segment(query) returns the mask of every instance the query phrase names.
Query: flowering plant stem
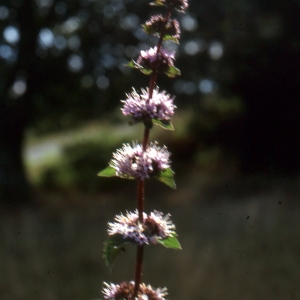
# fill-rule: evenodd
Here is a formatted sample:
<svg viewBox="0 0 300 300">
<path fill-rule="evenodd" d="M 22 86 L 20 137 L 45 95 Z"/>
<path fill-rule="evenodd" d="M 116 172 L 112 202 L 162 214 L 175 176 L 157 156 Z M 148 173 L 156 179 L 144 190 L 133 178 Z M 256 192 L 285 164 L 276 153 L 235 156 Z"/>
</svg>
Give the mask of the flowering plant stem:
<svg viewBox="0 0 300 300">
<path fill-rule="evenodd" d="M 175 230 L 175 226 L 170 219 L 170 214 L 165 215 L 161 212 L 155 210 L 148 215 L 144 212 L 145 198 L 145 179 L 155 178 L 175 190 L 174 173 L 170 167 L 169 153 L 166 146 L 159 147 L 156 142 L 149 142 L 151 127 L 155 124 L 166 130 L 174 130 L 171 120 L 176 107 L 173 103 L 174 98 L 164 91 L 160 92 L 156 84 L 158 74 L 163 73 L 172 78 L 181 73 L 174 65 L 175 53 L 162 48 L 162 41 L 171 41 L 177 43 L 180 36 L 179 21 L 170 18 L 173 7 L 182 13 L 188 7 L 187 0 L 155 0 L 151 5 L 167 6 L 167 12 L 165 16 L 159 15 L 152 16 L 142 27 L 147 34 L 153 34 L 158 36 L 157 46 L 146 51 L 141 51 L 137 61 L 132 60 L 127 66 L 137 69 L 146 75 L 151 75 L 147 90 L 142 89 L 142 93 L 138 94 L 134 87 L 132 93 L 127 94 L 127 100 L 120 100 L 124 104 L 121 110 L 125 116 L 131 116 L 130 124 L 142 122 L 145 126 L 141 145 L 133 142 L 133 146 L 126 144 L 115 152 L 107 168 L 98 173 L 99 176 L 109 177 L 116 176 L 126 179 L 137 179 L 137 210 L 133 212 L 127 212 L 126 215 L 120 214 L 115 217 L 116 222 L 108 223 L 108 232 L 109 238 L 104 247 L 104 257 L 109 266 L 126 245 L 133 244 L 137 246 L 134 281 L 125 281 L 119 284 L 112 284 L 104 283 L 103 293 L 105 299 L 116 300 L 139 300 L 143 299 L 156 300 L 165 300 L 164 296 L 168 294 L 166 288 L 159 288 L 155 290 L 149 285 L 142 284 L 144 245 L 159 244 L 167 248 L 176 249 L 181 249 Z"/>
<path fill-rule="evenodd" d="M 142 275 L 143 260 L 144 246 L 142 245 L 138 245 L 137 248 L 136 258 L 135 275 L 135 280 L 134 295 L 133 300 L 136 297 L 138 292 L 140 283 L 141 283 Z M 143 180 L 138 180 L 138 208 L 139 222 L 142 223 L 144 222 L 143 218 L 144 206 L 144 193 L 145 181 Z M 143 147 L 144 150 L 144 141 L 147 146 L 148 143 L 147 138 L 149 135 L 149 129 L 145 129 Z M 147 135 L 146 133 L 147 130 Z"/>
<path fill-rule="evenodd" d="M 137 248 L 136 260 L 135 273 L 135 283 L 133 299 L 137 296 L 140 284 L 142 280 L 143 255 L 144 251 L 144 245 L 138 245 Z M 139 222 L 142 223 L 144 222 L 143 218 L 144 206 L 145 180 L 138 180 L 138 206 Z M 153 70 L 150 78 L 149 89 L 148 96 L 149 94 L 148 102 L 152 97 L 154 88 L 156 84 L 157 76 L 157 70 Z M 142 146 L 144 152 L 147 148 L 149 143 L 150 129 L 144 126 L 144 132 Z M 161 45 L 163 40 L 163 34 L 160 35 L 157 45 L 157 49 L 156 56 L 158 57 L 161 49 Z M 165 22 L 167 22 L 170 17 L 171 13 L 171 7 L 168 7 L 167 13 L 165 17 Z"/>
</svg>

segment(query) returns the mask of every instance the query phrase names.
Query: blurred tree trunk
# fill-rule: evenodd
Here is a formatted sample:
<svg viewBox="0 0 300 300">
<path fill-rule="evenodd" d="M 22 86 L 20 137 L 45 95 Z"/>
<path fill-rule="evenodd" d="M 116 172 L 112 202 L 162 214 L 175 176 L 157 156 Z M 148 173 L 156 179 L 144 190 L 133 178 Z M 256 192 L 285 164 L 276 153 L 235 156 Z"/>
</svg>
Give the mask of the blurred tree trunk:
<svg viewBox="0 0 300 300">
<path fill-rule="evenodd" d="M 22 158 L 22 153 L 21 153 L 24 129 L 26 122 L 26 112 L 27 108 L 23 109 L 20 107 L 11 106 L 13 107 L 5 107 L 1 110 L 0 117 L 0 138 L 1 142 L 0 151 L 0 198 L 2 203 L 6 206 L 14 206 L 22 204 L 29 203 L 30 199 L 29 192 L 29 185 L 26 179 Z"/>
<path fill-rule="evenodd" d="M 31 203 L 30 190 L 29 184 L 26 178 L 24 165 L 22 159 L 22 147 L 24 135 L 24 130 L 29 119 L 32 105 L 32 100 L 38 77 L 37 71 L 38 61 L 36 54 L 36 43 L 38 34 L 38 30 L 35 24 L 34 8 L 32 0 L 24 0 L 17 11 L 17 16 L 16 20 L 20 31 L 20 37 L 17 62 L 12 66 L 10 71 L 5 79 L 6 81 L 4 87 L 0 93 L 0 162 L 0 199 L 2 205 L 12 207 L 27 205 Z M 20 75 L 24 76 L 27 86 L 26 92 L 17 98 L 11 97 L 11 88 L 16 80 Z"/>
</svg>

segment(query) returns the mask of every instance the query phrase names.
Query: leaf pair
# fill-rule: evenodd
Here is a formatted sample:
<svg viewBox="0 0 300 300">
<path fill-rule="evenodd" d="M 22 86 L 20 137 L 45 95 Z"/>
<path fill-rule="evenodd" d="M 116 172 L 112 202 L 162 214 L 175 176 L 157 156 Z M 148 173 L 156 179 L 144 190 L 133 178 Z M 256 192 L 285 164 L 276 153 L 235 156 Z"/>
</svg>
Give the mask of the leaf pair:
<svg viewBox="0 0 300 300">
<path fill-rule="evenodd" d="M 134 239 L 127 238 L 123 238 L 123 236 L 119 234 L 115 234 L 115 235 L 109 237 L 104 246 L 104 257 L 107 265 L 110 266 L 123 249 L 123 251 L 125 251 L 125 247 L 130 244 L 132 244 L 136 245 L 138 243 L 133 240 Z M 164 239 L 157 239 L 157 242 L 163 246 L 167 248 L 178 250 L 181 250 L 181 246 L 177 238 L 177 234 L 173 234 L 173 235 L 168 237 Z"/>
<path fill-rule="evenodd" d="M 136 69 L 140 70 L 143 74 L 147 75 L 151 75 L 153 71 L 152 69 L 144 67 L 133 60 L 126 65 L 127 66 Z M 169 78 L 173 78 L 176 76 L 181 75 L 180 70 L 173 66 L 168 66 L 164 72 Z"/>
<path fill-rule="evenodd" d="M 160 36 L 160 32 L 154 30 L 151 26 L 144 25 L 142 26 L 144 30 L 147 34 L 151 35 L 155 34 L 154 35 Z M 179 44 L 179 42 L 178 38 L 177 38 L 172 35 L 168 34 L 164 34 L 163 37 L 163 41 L 171 41 L 177 44 Z"/>
<path fill-rule="evenodd" d="M 174 179 L 174 173 L 171 168 L 164 169 L 166 170 L 161 171 L 156 175 L 153 177 L 155 178 L 173 189 L 176 189 L 176 185 Z M 116 174 L 116 170 L 113 167 L 109 166 L 108 167 L 98 173 L 97 175 L 101 177 L 113 177 L 115 176 L 126 179 L 135 179 L 135 178 L 127 176 L 120 176 Z"/>
<path fill-rule="evenodd" d="M 157 125 L 166 130 L 174 131 L 174 129 L 173 125 L 170 120 L 166 120 L 152 119 L 146 121 L 141 118 L 142 119 L 133 119 L 129 121 L 129 125 L 133 125 L 140 122 L 143 122 L 144 126 L 148 129 L 152 129 L 153 125 L 153 124 Z"/>
</svg>

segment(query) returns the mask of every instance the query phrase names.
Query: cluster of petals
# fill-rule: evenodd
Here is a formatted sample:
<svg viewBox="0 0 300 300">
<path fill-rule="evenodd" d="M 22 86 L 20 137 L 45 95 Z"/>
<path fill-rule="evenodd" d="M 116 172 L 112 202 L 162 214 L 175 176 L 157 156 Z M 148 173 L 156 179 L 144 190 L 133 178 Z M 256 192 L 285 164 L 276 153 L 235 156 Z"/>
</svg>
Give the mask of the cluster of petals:
<svg viewBox="0 0 300 300">
<path fill-rule="evenodd" d="M 127 98 L 126 100 L 122 100 L 123 104 L 122 113 L 126 116 L 131 116 L 133 120 L 146 119 L 155 119 L 167 121 L 171 119 L 174 114 L 174 109 L 177 107 L 173 104 L 174 100 L 174 97 L 172 97 L 164 91 L 160 92 L 158 88 L 153 90 L 152 98 L 149 99 L 149 90 L 141 89 L 142 93 L 138 94 L 134 88 L 131 94 L 126 94 Z"/>
<path fill-rule="evenodd" d="M 145 51 L 143 49 L 140 53 L 140 55 L 137 60 L 137 63 L 141 66 L 148 69 L 160 71 L 158 72 L 165 72 L 169 67 L 174 66 L 175 54 L 175 52 L 164 49 L 160 49 L 159 52 L 156 46 L 155 47 Z"/>
<path fill-rule="evenodd" d="M 116 216 L 115 219 L 116 222 L 108 223 L 108 234 L 113 235 L 117 234 L 122 235 L 124 239 L 128 238 L 133 240 L 141 245 L 146 244 L 156 244 L 158 239 L 164 239 L 175 234 L 175 226 L 170 219 L 170 214 L 163 215 L 163 213 L 158 211 L 151 212 L 149 215 L 143 212 L 143 223 L 139 223 L 139 216 L 137 211 L 133 212 L 127 212 L 126 215 L 121 214 Z"/>
<path fill-rule="evenodd" d="M 133 299 L 135 283 L 133 281 L 129 282 L 123 282 L 119 284 L 108 283 L 104 282 L 105 286 L 102 291 L 105 299 L 114 300 L 131 300 Z M 137 296 L 134 300 L 165 300 L 164 296 L 168 295 L 167 294 L 167 289 L 163 288 L 153 289 L 150 285 L 146 285 L 142 283 L 140 286 Z"/>
<path fill-rule="evenodd" d="M 150 20 L 147 21 L 144 26 L 145 31 L 150 34 L 158 35 L 162 34 L 165 35 L 169 35 L 173 37 L 174 38 L 179 39 L 180 37 L 180 27 L 179 22 L 175 19 L 166 19 L 160 14 L 152 16 L 151 16 Z"/>
<path fill-rule="evenodd" d="M 133 144 L 133 148 L 130 144 L 125 143 L 122 148 L 113 153 L 113 158 L 110 163 L 110 166 L 115 169 L 117 176 L 124 178 L 135 179 L 139 179 L 143 180 L 160 173 L 162 171 L 170 167 L 170 159 L 169 161 L 170 153 L 165 146 L 163 147 L 158 147 L 156 143 L 151 143 L 149 147 L 144 151 L 142 145 L 138 144 Z"/>
</svg>

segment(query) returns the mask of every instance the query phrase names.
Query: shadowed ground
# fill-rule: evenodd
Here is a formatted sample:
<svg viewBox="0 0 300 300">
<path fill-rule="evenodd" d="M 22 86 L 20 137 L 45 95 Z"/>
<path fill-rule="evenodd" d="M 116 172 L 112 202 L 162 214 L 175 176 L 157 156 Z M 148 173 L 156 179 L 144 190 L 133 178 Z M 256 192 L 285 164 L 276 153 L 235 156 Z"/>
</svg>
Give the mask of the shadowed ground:
<svg viewBox="0 0 300 300">
<path fill-rule="evenodd" d="M 300 294 L 299 284 L 300 276 L 299 268 L 300 262 L 300 206 L 298 202 L 299 192 L 297 181 L 277 178 L 250 178 L 230 180 L 210 180 L 210 184 L 204 183 L 205 176 L 197 176 L 194 180 L 182 179 L 178 182 L 178 190 L 152 199 L 148 197 L 146 210 L 155 207 L 165 212 L 170 211 L 177 226 L 183 251 L 168 250 L 156 245 L 146 251 L 144 269 L 144 281 L 156 287 L 167 286 L 170 294 L 168 299 L 180 300 L 185 299 L 201 300 L 230 299 L 248 300 L 257 299 L 298 299 Z M 119 194 L 109 193 L 97 196 L 98 200 L 86 198 L 86 202 L 94 205 L 72 205 L 73 208 L 44 208 L 40 210 L 26 210 L 10 215 L 1 215 L 0 228 L 0 268 L 2 272 L 0 279 L 1 300 L 21 299 L 25 300 L 44 299 L 54 300 L 69 299 L 102 299 L 101 290 L 103 281 L 116 282 L 133 278 L 134 248 L 127 248 L 116 261 L 111 271 L 105 265 L 102 256 L 102 243 L 106 236 L 106 223 L 112 220 L 113 216 L 128 207 Z M 39 195 L 39 197 L 53 197 L 63 200 L 63 195 Z M 81 203 L 84 195 L 73 195 Z"/>
</svg>

